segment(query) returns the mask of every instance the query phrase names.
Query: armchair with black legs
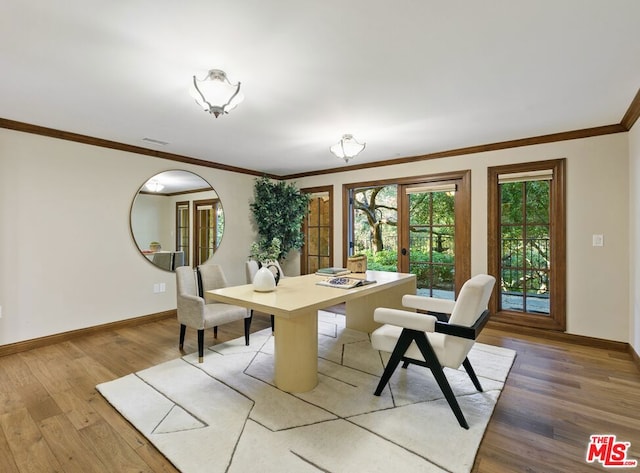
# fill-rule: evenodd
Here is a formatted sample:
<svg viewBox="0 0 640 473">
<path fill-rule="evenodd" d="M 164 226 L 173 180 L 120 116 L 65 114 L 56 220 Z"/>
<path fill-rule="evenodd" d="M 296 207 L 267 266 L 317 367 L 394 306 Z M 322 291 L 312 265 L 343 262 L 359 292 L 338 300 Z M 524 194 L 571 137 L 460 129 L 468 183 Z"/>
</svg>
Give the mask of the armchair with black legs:
<svg viewBox="0 0 640 473">
<path fill-rule="evenodd" d="M 403 306 L 427 312 L 421 313 L 385 308 L 379 308 L 374 311 L 375 322 L 386 324 L 372 332 L 371 339 L 374 348 L 391 354 L 374 395 L 380 396 L 400 361 L 406 369 L 410 363 L 429 368 L 455 415 L 461 427 L 468 429 L 468 425 L 443 370 L 444 367 L 455 369 L 463 366 L 477 390 L 482 392 L 482 387 L 467 357 L 477 337 L 489 318 L 487 305 L 495 283 L 495 277 L 483 274 L 476 276 L 465 282 L 458 297 L 455 301 L 406 294 L 403 298 Z"/>
<path fill-rule="evenodd" d="M 198 352 L 199 362 L 203 362 L 204 350 L 204 330 L 214 327 L 214 337 L 217 337 L 217 326 L 237 320 L 244 320 L 245 343 L 249 346 L 249 335 L 251 320 L 251 314 L 246 308 L 222 303 L 206 303 L 205 298 L 200 295 L 205 291 L 226 286 L 226 281 L 219 265 L 205 265 L 207 268 L 199 267 L 198 272 L 198 277 L 196 281 L 196 274 L 190 266 L 183 266 L 175 268 L 177 292 L 177 315 L 180 326 L 179 347 L 182 351 L 187 326 L 198 330 Z"/>
</svg>

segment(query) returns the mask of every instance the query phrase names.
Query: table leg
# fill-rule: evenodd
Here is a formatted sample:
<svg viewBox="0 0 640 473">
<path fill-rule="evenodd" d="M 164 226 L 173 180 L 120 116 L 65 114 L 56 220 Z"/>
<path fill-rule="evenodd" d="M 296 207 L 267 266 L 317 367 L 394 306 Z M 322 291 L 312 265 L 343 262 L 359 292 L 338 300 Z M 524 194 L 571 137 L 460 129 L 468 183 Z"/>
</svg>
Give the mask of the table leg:
<svg viewBox="0 0 640 473">
<path fill-rule="evenodd" d="M 317 371 L 318 365 L 318 334 L 317 311 L 313 310 L 292 318 L 276 317 L 275 326 L 275 383 L 278 388 L 287 392 L 304 392 L 312 390 L 318 383 Z"/>
<path fill-rule="evenodd" d="M 382 324 L 376 323 L 373 319 L 373 313 L 376 308 L 381 307 L 411 310 L 402 306 L 402 297 L 407 294 L 416 294 L 416 278 L 410 278 L 400 284 L 384 288 L 383 290 L 367 294 L 366 297 L 355 298 L 346 302 L 346 327 L 363 332 L 371 333 Z"/>
</svg>

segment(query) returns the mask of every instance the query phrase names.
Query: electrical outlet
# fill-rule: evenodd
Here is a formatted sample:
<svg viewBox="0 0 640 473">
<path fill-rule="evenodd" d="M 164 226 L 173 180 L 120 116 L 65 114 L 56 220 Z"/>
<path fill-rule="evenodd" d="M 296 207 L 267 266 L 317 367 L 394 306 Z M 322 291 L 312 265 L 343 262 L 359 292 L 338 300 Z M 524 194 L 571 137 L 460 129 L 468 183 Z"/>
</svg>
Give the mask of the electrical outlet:
<svg viewBox="0 0 640 473">
<path fill-rule="evenodd" d="M 160 284 L 158 283 L 154 283 L 153 286 L 153 293 L 159 293 L 160 291 Z"/>
<path fill-rule="evenodd" d="M 595 247 L 603 247 L 604 245 L 604 238 L 602 234 L 593 234 L 592 237 L 592 246 Z"/>
<path fill-rule="evenodd" d="M 164 283 L 160 283 L 160 288 L 159 288 L 162 293 L 166 292 L 166 283 L 162 282 Z"/>
</svg>

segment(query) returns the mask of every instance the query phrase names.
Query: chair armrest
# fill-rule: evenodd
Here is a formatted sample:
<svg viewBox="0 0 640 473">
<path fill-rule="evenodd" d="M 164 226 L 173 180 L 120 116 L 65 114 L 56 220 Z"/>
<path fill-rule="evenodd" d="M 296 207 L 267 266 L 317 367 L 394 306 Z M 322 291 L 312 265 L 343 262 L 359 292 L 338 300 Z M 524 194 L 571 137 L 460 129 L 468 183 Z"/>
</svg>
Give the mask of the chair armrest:
<svg viewBox="0 0 640 473">
<path fill-rule="evenodd" d="M 470 327 L 443 322 L 439 321 L 435 322 L 434 332 L 446 334 L 462 338 L 475 340 L 478 336 L 480 332 L 487 322 L 490 314 L 488 310 L 485 310 L 472 326 Z"/>
<path fill-rule="evenodd" d="M 202 328 L 204 317 L 203 317 L 205 302 L 203 298 L 193 295 L 187 294 L 189 295 L 179 295 L 177 302 L 177 312 L 178 320 L 186 325 L 196 328 Z"/>
<path fill-rule="evenodd" d="M 443 299 L 428 297 L 413 295 L 404 295 L 402 299 L 402 305 L 406 307 L 430 312 L 447 314 L 451 314 L 455 305 L 455 301 Z"/>
<path fill-rule="evenodd" d="M 374 320 L 379 323 L 388 324 L 425 332 L 433 332 L 437 319 L 436 317 L 430 315 L 396 309 L 384 308 L 377 308 L 374 312 Z"/>
</svg>

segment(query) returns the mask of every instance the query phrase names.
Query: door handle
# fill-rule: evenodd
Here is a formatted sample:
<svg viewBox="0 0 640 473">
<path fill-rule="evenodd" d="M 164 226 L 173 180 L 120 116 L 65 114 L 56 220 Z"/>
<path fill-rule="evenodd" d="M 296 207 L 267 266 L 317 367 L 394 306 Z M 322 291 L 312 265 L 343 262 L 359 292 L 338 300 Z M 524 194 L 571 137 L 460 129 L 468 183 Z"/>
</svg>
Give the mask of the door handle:
<svg viewBox="0 0 640 473">
<path fill-rule="evenodd" d="M 407 254 L 407 250 L 406 248 L 402 248 L 401 250 L 401 254 L 404 256 L 408 255 Z"/>
</svg>

